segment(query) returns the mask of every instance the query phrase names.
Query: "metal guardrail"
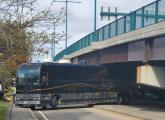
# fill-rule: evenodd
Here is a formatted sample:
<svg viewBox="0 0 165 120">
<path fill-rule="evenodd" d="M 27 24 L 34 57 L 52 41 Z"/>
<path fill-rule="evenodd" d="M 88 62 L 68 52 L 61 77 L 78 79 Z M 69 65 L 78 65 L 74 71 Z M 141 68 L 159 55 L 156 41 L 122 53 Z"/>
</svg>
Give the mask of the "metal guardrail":
<svg viewBox="0 0 165 120">
<path fill-rule="evenodd" d="M 68 55 L 73 53 L 77 51 L 86 47 L 90 46 L 92 42 L 96 42 L 106 40 L 119 35 L 136 30 L 137 29 L 142 28 L 146 26 L 160 22 L 165 20 L 165 7 L 164 9 L 165 4 L 165 0 L 156 0 L 156 1 L 149 4 L 137 10 L 132 12 L 127 15 L 108 24 L 97 30 L 97 38 L 96 40 L 92 39 L 94 38 L 94 33 L 90 33 L 90 34 L 84 37 L 71 45 L 66 49 L 65 49 L 59 53 L 54 57 L 54 61 L 58 61 L 59 59 L 63 58 L 64 55 Z"/>
</svg>

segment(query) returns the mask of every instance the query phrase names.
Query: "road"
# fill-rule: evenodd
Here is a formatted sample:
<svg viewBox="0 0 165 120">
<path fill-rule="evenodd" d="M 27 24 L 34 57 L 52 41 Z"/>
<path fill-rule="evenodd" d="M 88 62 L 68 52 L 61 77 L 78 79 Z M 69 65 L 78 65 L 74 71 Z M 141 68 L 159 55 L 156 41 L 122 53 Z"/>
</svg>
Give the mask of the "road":
<svg viewBox="0 0 165 120">
<path fill-rule="evenodd" d="M 13 106 L 12 111 L 11 120 L 141 120 L 139 119 L 124 115 L 111 112 L 102 110 L 97 108 L 61 108 L 57 110 L 36 110 L 32 111 L 28 108 L 20 108 Z"/>
</svg>

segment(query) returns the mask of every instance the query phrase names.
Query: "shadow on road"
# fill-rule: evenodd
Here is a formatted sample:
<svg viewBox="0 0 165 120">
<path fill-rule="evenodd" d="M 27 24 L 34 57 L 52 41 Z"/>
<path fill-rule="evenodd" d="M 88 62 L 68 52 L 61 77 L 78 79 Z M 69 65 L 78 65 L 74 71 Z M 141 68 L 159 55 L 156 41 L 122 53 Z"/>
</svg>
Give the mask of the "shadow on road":
<svg viewBox="0 0 165 120">
<path fill-rule="evenodd" d="M 38 110 L 42 111 L 49 110 L 59 110 L 70 109 L 74 109 L 87 108 L 92 108 L 92 106 L 82 105 L 60 105 L 60 107 L 59 105 L 57 109 L 52 109 L 51 107 L 45 108 L 47 109 L 37 108 L 34 110 L 32 111 L 38 111 Z"/>
<path fill-rule="evenodd" d="M 155 101 L 143 100 L 139 100 L 141 101 L 136 101 L 132 102 L 129 106 L 131 107 L 135 107 L 138 108 L 143 111 L 150 111 L 161 112 L 165 112 L 165 101 Z"/>
</svg>

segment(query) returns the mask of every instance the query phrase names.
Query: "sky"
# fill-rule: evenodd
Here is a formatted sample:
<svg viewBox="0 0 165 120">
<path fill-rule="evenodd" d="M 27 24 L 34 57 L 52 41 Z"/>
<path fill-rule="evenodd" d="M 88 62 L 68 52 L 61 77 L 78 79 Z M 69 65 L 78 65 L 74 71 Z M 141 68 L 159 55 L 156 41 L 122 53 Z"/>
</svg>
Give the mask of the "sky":
<svg viewBox="0 0 165 120">
<path fill-rule="evenodd" d="M 83 3 L 69 3 L 68 6 L 68 36 L 71 38 L 69 39 L 68 40 L 68 46 L 77 41 L 83 37 L 87 35 L 92 32 L 93 32 L 94 28 L 94 0 L 75 0 L 73 1 L 81 2 Z M 148 4 L 156 0 L 97 0 L 97 29 L 111 22 L 106 18 L 105 17 L 102 21 L 100 15 L 101 7 L 103 5 L 105 13 L 108 9 L 108 7 L 111 7 L 111 11 L 114 12 L 116 7 L 118 8 L 118 12 L 127 13 L 128 13 Z M 38 0 L 39 4 L 38 9 L 41 9 L 50 5 L 50 2 L 53 0 Z M 52 7 L 55 12 L 59 10 L 60 8 L 65 7 L 65 3 L 55 2 L 54 2 Z M 55 53 L 57 54 L 65 48 L 64 42 L 62 42 L 57 45 Z M 59 32 L 65 31 L 65 26 L 62 26 L 60 29 L 56 28 L 60 31 Z M 41 59 L 45 59 L 50 56 L 45 56 L 38 58 Z"/>
</svg>

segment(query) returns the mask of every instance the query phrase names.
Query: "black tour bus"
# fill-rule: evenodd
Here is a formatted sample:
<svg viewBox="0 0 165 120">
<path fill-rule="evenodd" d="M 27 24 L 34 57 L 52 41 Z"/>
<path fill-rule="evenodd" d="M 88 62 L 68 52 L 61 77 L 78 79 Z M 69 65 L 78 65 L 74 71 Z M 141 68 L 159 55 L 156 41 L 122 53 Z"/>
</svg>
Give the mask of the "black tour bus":
<svg viewBox="0 0 165 120">
<path fill-rule="evenodd" d="M 80 104 L 84 104 L 91 105 L 99 103 L 105 103 L 116 102 L 120 103 L 123 102 L 127 103 L 129 99 L 127 94 L 122 90 L 123 94 L 119 93 L 120 92 L 113 88 L 111 82 L 107 79 L 108 74 L 107 70 L 104 66 L 100 65 L 73 64 L 63 63 L 29 63 L 31 64 L 26 63 L 19 66 L 17 70 L 17 78 L 15 104 L 22 106 L 28 106 L 33 109 L 37 106 L 41 106 L 43 109 L 50 105 L 55 110 L 59 105 Z"/>
</svg>

